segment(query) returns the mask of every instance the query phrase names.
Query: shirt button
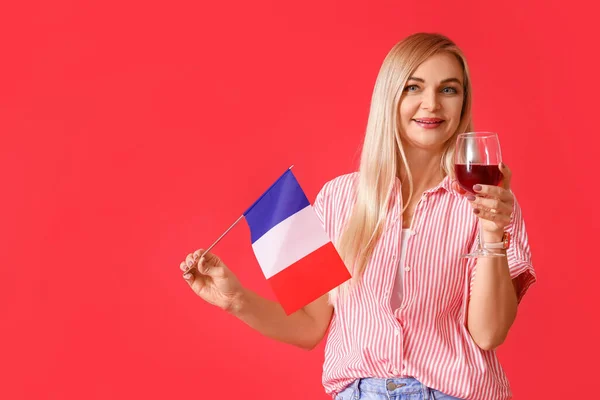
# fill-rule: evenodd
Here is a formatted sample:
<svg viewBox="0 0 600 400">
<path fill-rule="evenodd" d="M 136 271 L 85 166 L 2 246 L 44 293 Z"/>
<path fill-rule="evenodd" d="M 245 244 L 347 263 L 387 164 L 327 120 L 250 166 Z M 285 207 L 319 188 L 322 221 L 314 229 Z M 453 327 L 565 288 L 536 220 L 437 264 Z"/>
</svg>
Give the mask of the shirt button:
<svg viewBox="0 0 600 400">
<path fill-rule="evenodd" d="M 413 236 L 417 235 L 417 232 L 413 230 L 411 233 L 411 236 Z"/>
<path fill-rule="evenodd" d="M 399 375 L 399 371 L 397 369 L 393 369 L 393 373 L 396 375 Z M 395 386 L 394 389 L 396 388 Z"/>
<path fill-rule="evenodd" d="M 404 268 L 406 272 L 409 272 L 411 269 L 411 267 L 407 265 L 408 266 L 404 266 L 406 267 Z"/>
<path fill-rule="evenodd" d="M 399 336 L 400 334 L 400 332 L 397 328 L 394 333 L 396 335 L 394 336 Z"/>
</svg>

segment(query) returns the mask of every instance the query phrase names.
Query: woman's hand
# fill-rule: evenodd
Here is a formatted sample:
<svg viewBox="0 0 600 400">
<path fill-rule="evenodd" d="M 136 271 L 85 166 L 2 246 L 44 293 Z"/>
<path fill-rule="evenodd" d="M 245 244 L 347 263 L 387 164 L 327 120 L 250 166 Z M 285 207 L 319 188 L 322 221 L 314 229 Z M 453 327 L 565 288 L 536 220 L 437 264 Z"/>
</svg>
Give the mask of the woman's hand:
<svg viewBox="0 0 600 400">
<path fill-rule="evenodd" d="M 510 184 L 512 176 L 512 172 L 504 163 L 500 163 L 499 168 L 502 175 L 502 179 L 499 186 L 484 185 L 475 185 L 473 189 L 477 195 L 468 194 L 467 198 L 473 208 L 473 212 L 479 217 L 482 224 L 484 239 L 487 242 L 501 242 L 506 226 L 510 224 L 514 203 L 514 196 L 510 189 Z"/>
<path fill-rule="evenodd" d="M 184 272 L 183 277 L 195 293 L 205 301 L 222 309 L 229 312 L 234 312 L 239 305 L 242 295 L 244 289 L 237 278 L 217 256 L 211 253 L 204 254 L 203 258 L 199 258 L 205 251 L 200 249 L 187 256 L 185 261 L 181 262 L 180 269 Z"/>
</svg>

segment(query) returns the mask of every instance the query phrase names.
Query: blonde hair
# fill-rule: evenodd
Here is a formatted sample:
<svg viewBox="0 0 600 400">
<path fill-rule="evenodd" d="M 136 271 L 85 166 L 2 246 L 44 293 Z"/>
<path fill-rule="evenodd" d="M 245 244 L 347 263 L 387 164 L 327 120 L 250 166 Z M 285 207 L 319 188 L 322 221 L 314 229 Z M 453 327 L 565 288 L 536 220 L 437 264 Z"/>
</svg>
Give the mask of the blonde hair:
<svg viewBox="0 0 600 400">
<path fill-rule="evenodd" d="M 332 301 L 339 295 L 346 296 L 349 292 L 351 287 L 360 280 L 383 230 L 395 180 L 400 171 L 404 168 L 409 183 L 410 195 L 402 211 L 403 213 L 413 195 L 413 179 L 400 138 L 399 123 L 399 104 L 408 79 L 418 66 L 434 54 L 445 52 L 455 55 L 464 70 L 464 98 L 460 122 L 455 133 L 447 142 L 443 151 L 441 162 L 441 168 L 444 174 L 453 176 L 453 159 L 456 134 L 472 130 L 471 121 L 471 87 L 467 62 L 461 50 L 448 38 L 440 34 L 418 33 L 406 38 L 395 45 L 386 56 L 378 74 L 372 96 L 370 111 L 360 162 L 356 202 L 336 246 L 341 256 L 352 273 L 352 279 L 331 292 L 329 297 Z"/>
</svg>

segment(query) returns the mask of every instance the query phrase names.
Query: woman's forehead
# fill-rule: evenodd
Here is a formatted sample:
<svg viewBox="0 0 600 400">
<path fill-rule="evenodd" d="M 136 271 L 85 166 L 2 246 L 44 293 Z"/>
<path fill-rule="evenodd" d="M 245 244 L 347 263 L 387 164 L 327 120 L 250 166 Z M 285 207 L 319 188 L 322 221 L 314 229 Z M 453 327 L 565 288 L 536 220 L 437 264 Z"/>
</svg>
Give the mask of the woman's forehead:
<svg viewBox="0 0 600 400">
<path fill-rule="evenodd" d="M 410 78 L 427 83 L 448 81 L 455 79 L 462 83 L 463 69 L 460 63 L 454 55 L 449 53 L 444 52 L 433 55 L 420 64 L 411 75 Z"/>
</svg>

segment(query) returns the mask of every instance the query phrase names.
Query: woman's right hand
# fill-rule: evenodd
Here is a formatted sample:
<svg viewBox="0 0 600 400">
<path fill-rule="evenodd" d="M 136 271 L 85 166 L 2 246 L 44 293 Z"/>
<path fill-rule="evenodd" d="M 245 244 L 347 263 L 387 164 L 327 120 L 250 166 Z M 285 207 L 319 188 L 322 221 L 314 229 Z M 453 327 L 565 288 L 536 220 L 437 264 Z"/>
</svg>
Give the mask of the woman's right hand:
<svg viewBox="0 0 600 400">
<path fill-rule="evenodd" d="M 187 256 L 185 261 L 180 263 L 180 268 L 184 273 L 183 277 L 195 293 L 205 301 L 222 309 L 229 312 L 233 312 L 239 305 L 243 290 L 242 286 L 237 278 L 217 256 L 211 253 L 207 253 L 201 259 L 200 256 L 205 252 L 202 248 Z M 189 273 L 184 272 L 193 267 Z"/>
</svg>

